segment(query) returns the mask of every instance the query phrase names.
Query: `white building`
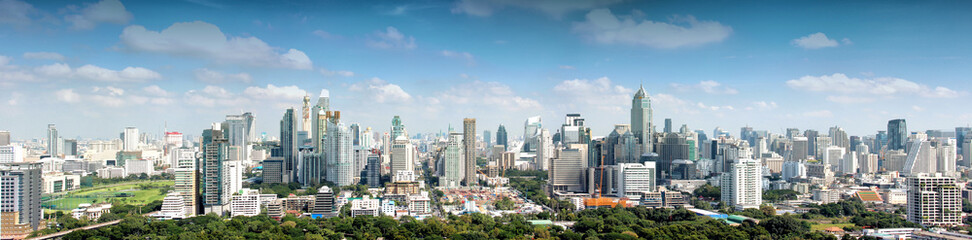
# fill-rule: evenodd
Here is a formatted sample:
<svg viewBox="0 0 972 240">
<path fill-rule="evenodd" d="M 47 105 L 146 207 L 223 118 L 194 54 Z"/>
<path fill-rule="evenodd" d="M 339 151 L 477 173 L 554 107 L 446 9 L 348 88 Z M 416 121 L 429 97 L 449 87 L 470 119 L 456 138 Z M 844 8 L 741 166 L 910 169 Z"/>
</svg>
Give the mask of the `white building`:
<svg viewBox="0 0 972 240">
<path fill-rule="evenodd" d="M 954 178 L 944 176 L 940 173 L 929 174 L 925 173 L 920 173 L 915 176 L 908 178 L 907 205 L 907 220 L 925 226 L 953 226 L 962 224 L 962 208 L 961 191 Z"/>
<path fill-rule="evenodd" d="M 431 199 L 428 197 L 427 192 L 423 192 L 419 195 L 413 195 L 409 196 L 408 201 L 409 201 L 408 208 L 409 212 L 414 216 L 426 215 L 432 213 L 431 206 Z"/>
<path fill-rule="evenodd" d="M 127 176 L 125 173 L 125 169 L 120 167 L 107 167 L 100 169 L 96 170 L 97 176 L 101 178 L 123 178 Z"/>
<path fill-rule="evenodd" d="M 133 160 L 135 159 L 126 161 L 126 162 L 124 167 L 127 175 L 139 175 L 143 173 L 148 175 L 152 175 L 154 168 L 152 162 L 148 160 Z"/>
<path fill-rule="evenodd" d="M 392 174 L 396 174 L 400 171 L 405 171 L 414 172 L 415 160 L 415 150 L 413 145 L 407 137 L 403 135 L 400 135 L 394 140 L 391 146 L 391 162 L 390 169 Z"/>
<path fill-rule="evenodd" d="M 65 174 L 58 172 L 52 172 L 43 174 L 43 193 L 48 194 L 61 192 L 68 191 L 80 188 L 80 176 L 78 175 Z"/>
<path fill-rule="evenodd" d="M 0 163 L 6 163 L 23 162 L 24 158 L 23 148 L 20 145 L 10 145 L 0 146 Z"/>
<path fill-rule="evenodd" d="M 854 174 L 858 172 L 859 166 L 859 161 L 856 152 L 846 152 L 843 157 L 840 163 L 840 171 L 844 174 Z"/>
<path fill-rule="evenodd" d="M 83 203 L 78 205 L 77 209 L 72 210 L 72 217 L 79 220 L 86 219 L 94 221 L 100 218 L 104 213 L 110 213 L 110 209 L 112 205 L 108 203 L 96 205 L 92 205 L 88 203 Z"/>
<path fill-rule="evenodd" d="M 348 128 L 344 123 L 340 122 L 340 116 L 337 112 L 336 115 L 331 117 L 328 122 L 327 127 L 327 137 L 325 140 L 326 148 L 326 176 L 327 180 L 332 182 L 339 186 L 354 185 L 353 181 L 356 175 L 352 170 L 356 168 L 353 165 L 354 161 L 353 156 L 353 146 L 352 137 Z"/>
<path fill-rule="evenodd" d="M 721 198 L 723 202 L 739 209 L 748 208 L 758 208 L 762 203 L 762 186 L 760 165 L 757 161 L 750 159 L 739 159 L 736 163 L 732 164 L 729 172 L 723 173 L 721 183 L 722 194 Z"/>
<path fill-rule="evenodd" d="M 186 210 L 185 199 L 179 192 L 173 192 L 166 195 L 163 199 L 163 203 L 160 211 L 157 216 L 161 219 L 182 219 L 187 217 L 186 213 L 190 211 Z"/>
<path fill-rule="evenodd" d="M 260 197 L 259 193 L 254 194 L 246 191 L 243 195 L 233 195 L 231 202 L 231 212 L 232 216 L 255 216 L 260 214 L 261 210 L 261 204 Z"/>
<path fill-rule="evenodd" d="M 398 172 L 393 171 L 394 174 L 393 178 L 393 182 L 412 182 L 416 181 L 417 177 L 414 171 L 402 170 L 404 171 L 396 171 Z"/>
<path fill-rule="evenodd" d="M 229 194 L 239 193 L 242 188 L 243 176 L 243 169 L 245 168 L 243 165 L 243 161 L 239 160 L 229 160 L 223 162 L 223 169 L 224 179 L 226 179 L 222 183 L 226 185 L 224 191 Z"/>
<path fill-rule="evenodd" d="M 823 156 L 823 162 L 832 166 L 840 166 L 841 162 L 845 155 L 846 149 L 838 146 L 829 146 L 825 148 L 825 153 Z"/>
<path fill-rule="evenodd" d="M 139 130 L 134 127 L 126 127 L 121 135 L 122 135 L 123 145 L 123 151 L 137 151 L 139 144 Z"/>
<path fill-rule="evenodd" d="M 588 167 L 588 157 L 587 145 L 583 144 L 571 144 L 568 149 L 558 150 L 556 158 L 552 159 L 549 174 L 551 190 L 555 192 L 585 192 L 585 173 Z"/>
<path fill-rule="evenodd" d="M 356 199 L 351 202 L 351 215 L 355 216 L 365 215 L 378 216 L 381 202 L 377 199 L 372 199 L 365 195 L 362 199 Z"/>
<path fill-rule="evenodd" d="M 618 197 L 625 197 L 636 200 L 640 198 L 643 192 L 651 192 L 656 190 L 655 162 L 651 161 L 643 163 L 621 163 L 617 165 L 618 185 Z"/>
<path fill-rule="evenodd" d="M 813 191 L 813 195 L 812 199 L 815 201 L 819 201 L 821 205 L 822 204 L 836 203 L 840 201 L 841 197 L 839 191 L 828 189 L 817 189 Z"/>
</svg>

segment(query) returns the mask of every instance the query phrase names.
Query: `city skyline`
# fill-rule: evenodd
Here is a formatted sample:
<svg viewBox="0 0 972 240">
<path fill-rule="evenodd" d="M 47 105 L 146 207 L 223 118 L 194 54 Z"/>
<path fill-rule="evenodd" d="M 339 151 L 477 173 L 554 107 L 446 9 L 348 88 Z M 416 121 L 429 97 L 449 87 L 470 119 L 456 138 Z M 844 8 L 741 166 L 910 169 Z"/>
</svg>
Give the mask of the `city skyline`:
<svg viewBox="0 0 972 240">
<path fill-rule="evenodd" d="M 276 137 L 278 122 L 286 107 L 299 107 L 302 98 L 328 88 L 332 99 L 331 109 L 344 112 L 345 121 L 384 132 L 394 115 L 400 115 L 412 134 L 446 131 L 448 126 L 458 127 L 464 117 L 476 118 L 481 130 L 494 130 L 503 123 L 514 137 L 523 135 L 518 125 L 529 117 L 540 115 L 549 130 L 561 125 L 564 114 L 580 113 L 595 136 L 607 136 L 615 124 L 629 124 L 630 99 L 642 84 L 651 98 L 655 125 L 671 117 L 675 128 L 682 125 L 711 132 L 716 126 L 734 133 L 744 125 L 781 134 L 786 127 L 821 130 L 840 125 L 851 135 L 870 135 L 886 128 L 888 119 L 907 118 L 909 132 L 967 126 L 972 120 L 956 103 L 968 99 L 968 69 L 970 48 L 954 40 L 972 36 L 972 27 L 953 23 L 971 20 L 963 11 L 969 2 L 938 2 L 929 6 L 879 2 L 814 4 L 789 3 L 800 12 L 760 11 L 780 6 L 751 3 L 736 3 L 554 2 L 513 3 L 501 1 L 431 1 L 415 3 L 383 2 L 377 4 L 288 2 L 276 4 L 246 3 L 237 6 L 215 1 L 174 2 L 165 6 L 129 1 L 35 2 L 0 1 L 0 41 L 11 47 L 0 49 L 0 128 L 11 131 L 13 139 L 43 138 L 46 124 L 56 124 L 61 137 L 112 138 L 131 125 L 150 133 L 161 133 L 163 127 L 193 134 L 228 115 L 254 112 L 257 131 Z"/>
</svg>

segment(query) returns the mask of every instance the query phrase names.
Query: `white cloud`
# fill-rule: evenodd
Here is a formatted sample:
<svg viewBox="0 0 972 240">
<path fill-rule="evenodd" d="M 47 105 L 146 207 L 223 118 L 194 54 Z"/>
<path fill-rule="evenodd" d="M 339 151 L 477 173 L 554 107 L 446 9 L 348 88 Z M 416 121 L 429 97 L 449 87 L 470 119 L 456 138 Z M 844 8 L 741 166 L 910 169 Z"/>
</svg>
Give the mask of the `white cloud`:
<svg viewBox="0 0 972 240">
<path fill-rule="evenodd" d="M 73 89 L 63 89 L 55 92 L 56 98 L 60 101 L 68 103 L 75 103 L 79 101 L 80 99 L 80 95 L 76 93 L 75 93 Z"/>
<path fill-rule="evenodd" d="M 623 113 L 630 102 L 630 98 L 633 96 L 634 90 L 618 85 L 614 85 L 608 77 L 602 77 L 595 80 L 581 79 L 565 80 L 553 87 L 554 93 L 562 97 L 562 101 L 557 101 L 564 103 L 568 109 L 586 109 L 591 108 L 614 113 Z"/>
<path fill-rule="evenodd" d="M 196 80 L 204 82 L 213 84 L 230 83 L 249 83 L 252 81 L 252 77 L 247 73 L 242 73 L 230 74 L 212 70 L 205 68 L 201 68 L 193 71 Z"/>
<path fill-rule="evenodd" d="M 24 95 L 18 92 L 12 92 L 11 94 L 10 92 L 10 97 L 7 102 L 8 105 L 13 106 L 19 105 L 20 102 Z"/>
<path fill-rule="evenodd" d="M 320 68 L 320 73 L 325 76 L 337 76 L 348 77 L 352 77 L 356 74 L 354 72 L 343 70 L 338 70 L 332 71 L 325 68 Z"/>
<path fill-rule="evenodd" d="M 498 82 L 490 82 L 474 81 L 470 83 L 453 86 L 449 89 L 436 95 L 435 101 L 459 105 L 466 109 L 470 107 L 477 109 L 482 109 L 486 108 L 504 111 L 518 111 L 525 110 L 538 111 L 542 109 L 541 104 L 536 100 L 528 98 L 517 96 L 509 86 Z M 462 109 L 458 107 L 452 109 Z"/>
<path fill-rule="evenodd" d="M 867 97 L 845 96 L 827 96 L 826 100 L 837 103 L 847 104 L 862 103 L 867 103 L 875 101 L 875 99 L 873 98 Z"/>
<path fill-rule="evenodd" d="M 251 66 L 285 68 L 307 70 L 312 69 L 312 63 L 305 53 L 296 49 L 283 50 L 271 46 L 256 37 L 234 37 L 225 35 L 218 27 L 212 24 L 200 21 L 176 23 L 161 31 L 155 31 L 147 30 L 144 26 L 134 25 L 126 27 L 120 37 L 121 41 L 129 50 L 138 51 L 163 53 L 173 55 L 206 58 L 218 63 L 236 63 Z"/>
<path fill-rule="evenodd" d="M 619 0 L 571 0 L 567 1 L 561 0 L 541 0 L 529 1 L 507 0 L 458 0 L 450 11 L 455 14 L 467 14 L 473 16 L 483 17 L 492 15 L 496 11 L 509 7 L 521 8 L 535 10 L 542 12 L 554 18 L 559 19 L 567 13 L 582 10 L 586 10 L 611 5 L 622 1 Z"/>
<path fill-rule="evenodd" d="M 26 59 L 30 59 L 51 60 L 62 61 L 66 58 L 64 56 L 58 53 L 52 52 L 27 52 L 22 55 Z"/>
<path fill-rule="evenodd" d="M 924 108 L 921 107 L 916 105 L 914 105 L 913 104 L 912 109 L 917 112 L 920 112 L 924 111 Z"/>
<path fill-rule="evenodd" d="M 475 65 L 475 59 L 473 55 L 467 52 L 460 52 L 445 50 L 444 50 L 440 53 L 444 56 L 447 57 L 464 59 L 467 63 L 469 65 Z"/>
<path fill-rule="evenodd" d="M 833 117 L 833 114 L 828 110 L 821 110 L 817 111 L 813 111 L 805 112 L 802 114 L 804 117 L 808 117 L 825 118 Z"/>
<path fill-rule="evenodd" d="M 840 44 L 835 40 L 828 38 L 824 33 L 818 32 L 791 41 L 791 44 L 806 49 L 817 49 L 831 47 L 836 47 Z M 844 38 L 844 43 L 849 43 L 850 39 Z"/>
<path fill-rule="evenodd" d="M 37 9 L 35 8 L 29 3 L 17 0 L 0 0 L 0 24 L 7 24 L 17 26 L 24 26 L 28 25 L 32 22 L 31 15 L 37 12 Z"/>
<path fill-rule="evenodd" d="M 787 80 L 786 84 L 793 89 L 815 92 L 824 92 L 846 94 L 868 94 L 880 96 L 911 95 L 916 95 L 931 98 L 953 98 L 963 94 L 956 91 L 940 86 L 933 89 L 925 85 L 903 79 L 890 77 L 882 77 L 865 79 L 848 77 L 847 75 L 840 73 L 836 73 L 831 75 L 813 76 L 805 76 L 798 79 Z"/>
<path fill-rule="evenodd" d="M 573 66 L 567 65 L 560 65 L 559 68 L 562 69 L 568 70 L 572 70 L 577 69 Z"/>
<path fill-rule="evenodd" d="M 143 88 L 142 90 L 150 95 L 162 97 L 168 96 L 169 92 L 166 91 L 157 85 L 153 85 Z"/>
<path fill-rule="evenodd" d="M 691 46 L 695 46 L 722 41 L 732 33 L 732 28 L 715 21 L 700 21 L 691 15 L 683 17 L 677 16 L 673 17 L 670 23 L 641 20 L 636 16 L 615 16 L 609 9 L 595 9 L 586 15 L 585 21 L 574 23 L 573 31 L 595 42 L 605 44 L 625 44 L 667 49 Z"/>
<path fill-rule="evenodd" d="M 123 25 L 128 23 L 133 17 L 131 13 L 127 11 L 123 4 L 118 0 L 103 0 L 93 4 L 86 4 L 85 7 L 75 14 L 71 14 L 64 17 L 64 20 L 72 24 L 72 28 L 78 30 L 84 30 L 93 29 L 97 24 L 102 22 Z"/>
<path fill-rule="evenodd" d="M 368 45 L 374 48 L 385 49 L 402 49 L 409 50 L 417 48 L 414 37 L 410 36 L 406 36 L 397 29 L 390 26 L 384 31 L 378 31 L 373 34 L 372 38 L 367 41 Z"/>
<path fill-rule="evenodd" d="M 34 71 L 39 74 L 50 77 L 55 77 L 66 78 L 72 76 L 73 71 L 69 65 L 62 63 L 53 63 L 55 64 L 46 65 L 34 68 Z"/>
<path fill-rule="evenodd" d="M 312 32 L 312 34 L 319 37 L 323 39 L 331 39 L 338 38 L 339 36 L 325 31 L 323 30 L 316 30 Z"/>
<path fill-rule="evenodd" d="M 761 110 L 769 110 L 776 109 L 778 104 L 772 101 L 766 102 L 768 101 L 756 101 L 758 102 L 753 102 L 753 106 L 754 105 L 756 109 Z"/>
<path fill-rule="evenodd" d="M 411 94 L 407 93 L 398 85 L 390 83 L 378 78 L 374 78 L 356 83 L 349 86 L 349 91 L 356 92 L 363 94 L 365 98 L 373 100 L 377 103 L 404 103 L 412 100 Z"/>
<path fill-rule="evenodd" d="M 307 92 L 294 85 L 288 86 L 283 86 L 279 87 L 272 84 L 269 84 L 264 88 L 254 86 L 248 87 L 244 90 L 244 94 L 252 98 L 256 99 L 287 100 L 298 101 L 308 94 Z"/>
<path fill-rule="evenodd" d="M 76 69 L 75 74 L 79 77 L 90 80 L 108 82 L 139 82 L 149 80 L 161 79 L 161 74 L 145 68 L 137 67 L 127 67 L 120 71 L 112 70 L 92 65 L 89 64 Z"/>
<path fill-rule="evenodd" d="M 670 84 L 674 89 L 684 92 L 692 92 L 699 91 L 710 94 L 736 94 L 739 92 L 735 89 L 727 86 L 725 86 L 718 82 L 710 80 L 702 81 L 697 84 L 687 85 L 675 83 Z"/>
</svg>

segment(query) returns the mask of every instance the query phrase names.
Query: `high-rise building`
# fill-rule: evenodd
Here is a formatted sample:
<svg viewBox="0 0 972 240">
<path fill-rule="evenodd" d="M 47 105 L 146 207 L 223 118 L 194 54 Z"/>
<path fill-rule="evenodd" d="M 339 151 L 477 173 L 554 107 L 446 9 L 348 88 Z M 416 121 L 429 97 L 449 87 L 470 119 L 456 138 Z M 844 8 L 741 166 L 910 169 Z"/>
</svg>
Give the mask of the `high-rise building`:
<svg viewBox="0 0 972 240">
<path fill-rule="evenodd" d="M 631 119 L 631 129 L 638 144 L 641 144 L 641 152 L 646 153 L 653 152 L 652 131 L 653 133 L 651 100 L 642 85 L 632 98 Z"/>
<path fill-rule="evenodd" d="M 335 195 L 333 191 L 327 186 L 323 186 L 319 188 L 315 197 L 313 207 L 311 211 L 313 218 L 318 218 L 322 217 L 327 218 L 334 217 L 338 215 L 340 209 L 336 206 Z"/>
<path fill-rule="evenodd" d="M 301 110 L 300 131 L 310 132 L 312 128 L 312 115 L 310 103 L 310 95 L 305 95 L 302 100 L 303 104 Z"/>
<path fill-rule="evenodd" d="M 402 122 L 400 117 L 397 115 L 393 117 L 392 121 L 391 136 L 390 136 L 392 140 L 397 139 L 397 137 L 403 135 L 407 135 L 404 137 L 408 138 L 407 134 L 405 131 L 405 126 Z"/>
<path fill-rule="evenodd" d="M 562 126 L 560 130 L 560 137 L 559 142 L 563 145 L 576 144 L 585 143 L 583 138 L 586 128 L 583 124 L 584 124 L 584 120 L 580 114 L 575 113 L 573 114 L 566 114 L 565 122 Z"/>
<path fill-rule="evenodd" d="M 354 167 L 352 137 L 348 128 L 341 120 L 340 111 L 328 112 L 328 129 L 325 148 L 326 152 L 325 156 L 327 160 L 326 173 L 327 180 L 339 186 L 355 185 L 354 179 L 357 175 L 353 171 Z"/>
<path fill-rule="evenodd" d="M 539 137 L 538 146 L 535 158 L 535 161 L 534 165 L 537 170 L 542 170 L 544 171 L 549 170 L 550 159 L 553 157 L 555 148 L 553 144 L 552 137 L 548 129 L 541 129 L 541 133 Z"/>
<path fill-rule="evenodd" d="M 285 160 L 281 157 L 270 157 L 262 162 L 263 170 L 263 182 L 269 184 L 284 183 Z"/>
<path fill-rule="evenodd" d="M 888 122 L 887 132 L 888 136 L 888 150 L 905 150 L 907 151 L 906 147 L 908 140 L 908 133 L 905 119 L 893 119 Z"/>
<path fill-rule="evenodd" d="M 484 130 L 483 134 L 483 138 L 484 146 L 492 146 L 491 132 L 488 130 Z"/>
<path fill-rule="evenodd" d="M 962 224 L 962 208 L 961 191 L 954 178 L 946 177 L 939 173 L 930 174 L 922 173 L 912 177 L 908 178 L 907 181 L 909 188 L 907 192 L 907 220 L 927 227 L 938 226 L 953 226 Z"/>
<path fill-rule="evenodd" d="M 311 113 L 312 127 L 311 134 L 312 142 L 312 146 L 316 152 L 321 153 L 325 152 L 324 143 L 327 131 L 327 124 L 328 120 L 325 112 L 330 111 L 329 104 L 329 90 L 323 89 L 316 104 L 312 108 Z"/>
<path fill-rule="evenodd" d="M 352 142 L 354 146 L 358 146 L 360 145 L 361 131 L 360 127 L 358 123 L 352 123 L 349 128 L 351 132 L 352 136 Z"/>
<path fill-rule="evenodd" d="M 415 150 L 413 145 L 409 139 L 404 136 L 400 136 L 392 142 L 391 153 L 391 166 L 390 166 L 392 175 L 398 174 L 399 171 L 409 171 L 414 172 L 415 159 Z"/>
<path fill-rule="evenodd" d="M 762 203 L 762 194 L 761 167 L 758 161 L 750 159 L 740 159 L 732 165 L 729 172 L 723 173 L 721 183 L 722 201 L 738 209 L 747 208 L 758 208 Z"/>
<path fill-rule="evenodd" d="M 664 121 L 664 127 L 663 132 L 666 133 L 672 133 L 673 129 L 672 128 L 672 119 L 670 118 L 665 118 Z"/>
<path fill-rule="evenodd" d="M 568 145 L 566 149 L 557 149 L 556 158 L 552 159 L 550 169 L 548 173 L 548 177 L 551 191 L 558 192 L 586 192 L 586 187 L 585 174 L 588 168 L 588 156 L 587 145 L 583 144 Z"/>
<path fill-rule="evenodd" d="M 54 124 L 48 124 L 47 135 L 47 151 L 48 155 L 55 156 L 59 155 L 60 152 L 58 148 L 60 137 L 58 136 L 58 132 Z"/>
<path fill-rule="evenodd" d="M 962 153 L 965 148 L 962 144 L 967 137 L 972 137 L 972 127 L 956 127 L 955 130 L 955 138 L 957 143 L 957 152 Z M 966 164 L 968 164 L 970 160 L 969 158 L 965 158 Z M 2 136 L 2 132 L 0 132 L 0 136 Z M 0 139 L 1 142 L 3 140 L 1 139 Z"/>
<path fill-rule="evenodd" d="M 11 141 L 10 131 L 0 131 L 0 146 L 6 146 L 10 145 Z"/>
<path fill-rule="evenodd" d="M 62 151 L 64 155 L 71 156 L 78 156 L 78 144 L 76 139 L 63 139 L 63 149 Z"/>
<path fill-rule="evenodd" d="M 24 162 L 24 149 L 18 145 L 12 144 L 10 145 L 0 146 L 0 163 L 7 163 Z"/>
<path fill-rule="evenodd" d="M 283 180 L 285 183 L 295 181 L 297 173 L 297 155 L 298 149 L 297 130 L 297 123 L 298 123 L 294 108 L 288 108 L 280 122 L 280 144 L 282 151 L 282 156 L 284 159 L 284 163 Z"/>
<path fill-rule="evenodd" d="M 817 156 L 817 141 L 816 141 L 819 136 L 819 132 L 815 130 L 808 129 L 804 131 L 803 136 L 806 137 L 808 149 L 807 147 L 807 155 L 812 156 Z"/>
<path fill-rule="evenodd" d="M 304 186 L 317 186 L 324 177 L 325 163 L 325 158 L 323 154 L 314 152 L 311 148 L 302 148 L 298 154 L 298 158 L 300 159 L 300 165 L 298 166 L 299 172 L 298 178 L 300 183 Z"/>
<path fill-rule="evenodd" d="M 138 129 L 134 127 L 126 127 L 121 134 L 122 136 L 121 138 L 123 142 L 123 151 L 129 152 L 133 151 L 137 151 L 139 146 L 139 138 L 140 138 Z"/>
<path fill-rule="evenodd" d="M 202 134 L 202 142 L 200 143 L 202 151 L 202 159 L 199 160 L 201 173 L 201 190 L 203 214 L 214 213 L 221 215 L 228 210 L 231 193 L 225 192 L 229 183 L 225 175 L 224 161 L 226 160 L 229 145 L 225 135 L 220 128 L 220 124 L 213 124 L 213 128 L 204 130 Z"/>
<path fill-rule="evenodd" d="M 542 120 L 540 116 L 534 116 L 527 119 L 524 124 L 524 137 L 523 152 L 535 152 L 538 147 L 539 141 L 540 130 L 542 129 Z"/>
<path fill-rule="evenodd" d="M 496 144 L 494 145 L 500 145 L 504 146 L 503 151 L 507 151 L 508 149 L 508 143 L 507 132 L 504 125 L 503 127 L 502 123 L 498 128 L 496 134 Z"/>
<path fill-rule="evenodd" d="M 198 196 L 196 158 L 196 153 L 193 149 L 185 147 L 174 149 L 173 154 L 176 160 L 174 166 L 174 192 L 178 192 L 183 199 L 186 212 L 185 211 L 184 216 L 190 217 L 196 214 L 198 207 L 196 202 Z"/>
<path fill-rule="evenodd" d="M 792 148 L 788 161 L 798 161 L 807 160 L 808 152 L 811 147 L 808 142 L 808 138 L 806 137 L 797 136 L 792 138 L 791 138 L 793 143 Z"/>
<path fill-rule="evenodd" d="M 447 144 L 444 150 L 443 159 L 444 164 L 443 173 L 443 177 L 441 178 L 439 183 L 441 187 L 450 188 L 454 188 L 459 187 L 464 179 L 465 169 L 464 164 L 465 153 L 463 150 L 464 146 L 463 142 L 463 137 L 461 133 L 450 132 Z"/>
<path fill-rule="evenodd" d="M 658 152 L 659 156 L 657 168 L 658 176 L 666 177 L 672 174 L 672 163 L 676 160 L 689 160 L 689 146 L 686 140 L 686 138 L 676 133 L 666 133 L 659 146 Z"/>
<path fill-rule="evenodd" d="M 42 219 L 41 196 L 43 190 L 42 169 L 42 163 L 4 163 L 0 165 L 0 223 L 0 238 L 5 239 L 23 239 L 33 231 L 37 229 Z"/>
<path fill-rule="evenodd" d="M 381 187 L 381 157 L 377 153 L 373 151 L 368 155 L 367 160 L 366 174 L 368 187 L 375 188 Z"/>
<path fill-rule="evenodd" d="M 467 186 L 478 185 L 478 181 L 476 173 L 477 151 L 476 144 L 476 130 L 475 126 L 476 122 L 475 118 L 465 118 L 463 121 L 463 139 L 465 164 L 464 165 L 465 172 L 464 181 Z"/>
<path fill-rule="evenodd" d="M 627 197 L 631 199 L 640 199 L 642 192 L 652 192 L 656 190 L 656 173 L 654 163 L 655 162 L 650 161 L 643 163 L 621 163 L 616 166 L 618 179 L 617 197 Z"/>
<path fill-rule="evenodd" d="M 255 120 L 253 113 L 249 112 L 242 113 L 244 125 L 244 130 L 246 137 L 246 143 L 254 143 L 259 141 L 256 133 L 256 129 L 254 124 Z"/>
</svg>

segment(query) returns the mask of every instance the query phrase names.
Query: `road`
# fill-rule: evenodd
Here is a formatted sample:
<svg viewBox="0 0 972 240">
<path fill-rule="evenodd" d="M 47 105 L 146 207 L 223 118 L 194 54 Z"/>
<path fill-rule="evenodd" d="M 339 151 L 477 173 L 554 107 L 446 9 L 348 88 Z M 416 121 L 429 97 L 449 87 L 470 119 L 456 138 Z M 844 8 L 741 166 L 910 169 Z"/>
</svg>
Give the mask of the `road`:
<svg viewBox="0 0 972 240">
<path fill-rule="evenodd" d="M 42 236 L 32 238 L 28 238 L 28 240 L 34 240 L 53 239 L 57 239 L 77 230 L 88 230 L 95 229 L 107 226 L 115 225 L 120 223 L 121 219 L 113 221 L 91 225 L 79 228 L 72 229 Z M 158 213 L 158 211 L 154 212 L 143 214 L 143 216 L 149 216 Z"/>
</svg>

